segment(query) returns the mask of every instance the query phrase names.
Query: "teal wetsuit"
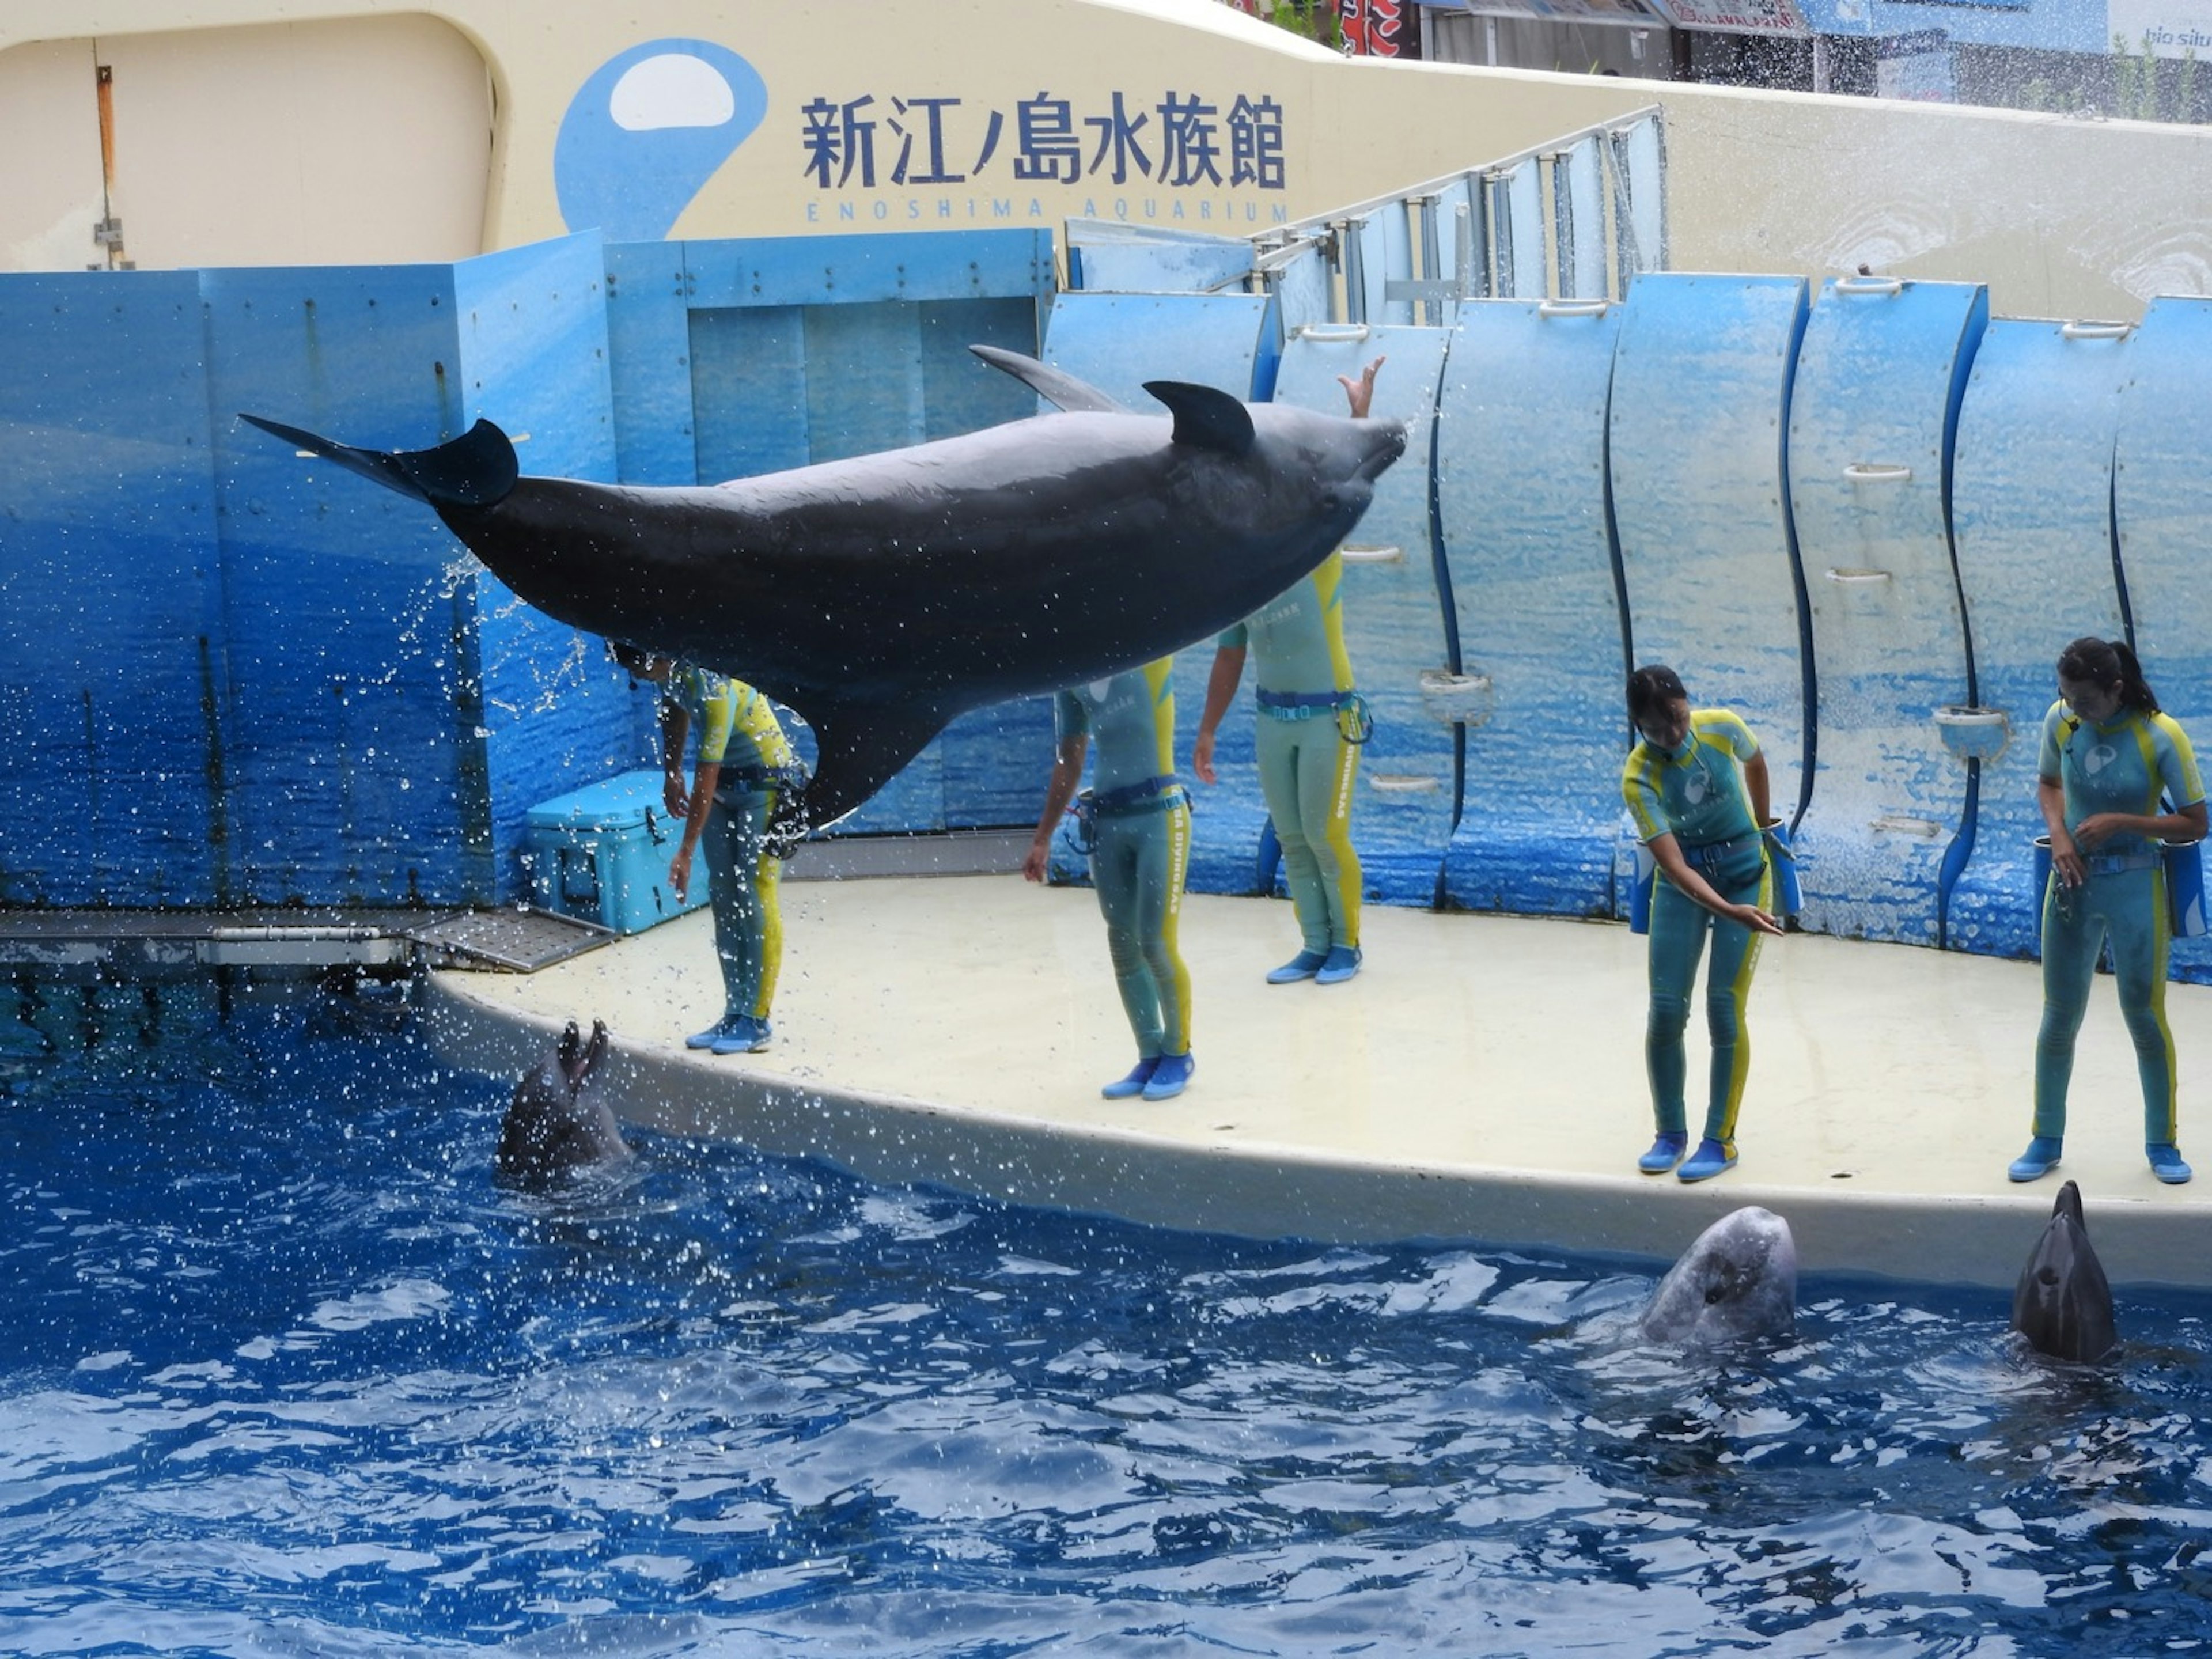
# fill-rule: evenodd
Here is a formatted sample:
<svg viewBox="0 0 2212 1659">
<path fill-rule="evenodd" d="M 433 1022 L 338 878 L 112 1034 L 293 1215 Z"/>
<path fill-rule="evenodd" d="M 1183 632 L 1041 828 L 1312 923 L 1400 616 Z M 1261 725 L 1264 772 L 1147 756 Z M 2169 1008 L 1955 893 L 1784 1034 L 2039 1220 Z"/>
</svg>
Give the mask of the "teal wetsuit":
<svg viewBox="0 0 2212 1659">
<path fill-rule="evenodd" d="M 2033 1131 L 2036 1135 L 2063 1136 L 2075 1044 L 2100 947 L 2109 937 L 2123 1017 L 2133 1043 L 2144 1103 L 2146 1144 L 2172 1143 L 2176 1138 L 2174 1052 L 2165 1009 L 2171 921 L 2159 842 L 2138 835 L 2114 836 L 2082 856 L 2088 877 L 2082 887 L 2065 888 L 2054 870 L 2044 896 L 2042 943 L 2045 1007 L 2037 1043 Z M 2157 816 L 2162 793 L 2178 811 L 2205 799 L 2190 740 L 2172 718 L 2130 710 L 2102 725 L 2082 721 L 2061 701 L 2051 705 L 2044 722 L 2039 775 L 2060 781 L 2069 834 L 2083 819 L 2103 811 Z"/>
<path fill-rule="evenodd" d="M 682 663 L 672 672 L 663 696 L 685 711 L 696 738 L 698 763 L 717 763 L 721 768 L 699 846 L 707 866 L 717 953 L 726 988 L 725 1021 L 744 1015 L 765 1019 L 772 1005 L 780 969 L 782 943 L 778 891 L 782 863 L 767 849 L 767 834 L 781 792 L 796 777 L 796 757 L 767 698 L 749 684 Z"/>
<path fill-rule="evenodd" d="M 1685 896 L 1662 873 L 1655 879 L 1649 939 L 1650 1007 L 1645 1051 L 1657 1128 L 1662 1133 L 1686 1133 L 1686 1030 L 1690 995 L 1709 933 L 1713 944 L 1705 996 L 1712 1060 L 1705 1136 L 1730 1151 L 1751 1052 L 1744 1014 L 1761 935 L 1743 924 L 1717 917 Z M 1771 908 L 1771 872 L 1738 765 L 1759 753 L 1757 741 L 1741 719 L 1728 709 L 1694 710 L 1682 749 L 1668 753 L 1639 739 L 1625 764 L 1622 787 L 1639 840 L 1647 843 L 1671 832 L 1692 866 L 1729 902 Z"/>
<path fill-rule="evenodd" d="M 1363 874 L 1349 832 L 1358 749 L 1346 736 L 1354 680 L 1341 629 L 1341 553 L 1333 553 L 1314 574 L 1218 639 L 1225 648 L 1249 647 L 1253 660 L 1260 713 L 1255 735 L 1255 753 L 1263 796 L 1282 849 L 1285 875 L 1306 951 L 1325 956 L 1333 946 L 1358 947 Z"/>
<path fill-rule="evenodd" d="M 1060 694 L 1054 699 L 1056 737 L 1062 743 L 1080 733 L 1091 738 L 1095 750 L 1091 866 L 1120 996 L 1142 1059 L 1187 1054 L 1190 1049 L 1191 981 L 1179 950 L 1178 931 L 1190 840 L 1190 816 L 1186 793 L 1172 776 L 1174 712 L 1170 659 Z"/>
</svg>

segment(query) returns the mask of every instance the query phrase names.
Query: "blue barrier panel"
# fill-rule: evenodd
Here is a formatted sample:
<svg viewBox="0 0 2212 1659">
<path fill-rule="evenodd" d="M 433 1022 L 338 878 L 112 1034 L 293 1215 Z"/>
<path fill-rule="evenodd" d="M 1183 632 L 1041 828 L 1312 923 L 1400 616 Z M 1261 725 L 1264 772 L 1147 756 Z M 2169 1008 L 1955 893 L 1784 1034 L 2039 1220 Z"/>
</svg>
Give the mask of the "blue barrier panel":
<svg viewBox="0 0 2212 1659">
<path fill-rule="evenodd" d="M 693 426 L 692 386 L 695 374 L 682 243 L 613 244 L 605 246 L 605 289 L 610 385 L 617 477 L 624 483 L 680 487 L 698 482 L 699 472 Z"/>
<path fill-rule="evenodd" d="M 1954 738 L 1984 744 L 1972 856 L 1949 893 L 1946 945 L 1988 954 L 2031 957 L 2039 952 L 2041 893 L 2034 883 L 2033 838 L 2045 833 L 2036 790 L 2042 718 L 2056 695 L 2054 662 L 2067 641 L 2083 634 L 2119 638 L 2126 633 L 2112 542 L 2112 456 L 2119 416 L 2119 387 L 2136 351 L 2121 325 L 1997 320 L 1991 323 L 1977 353 L 1959 419 L 1953 458 L 1953 522 L 1960 580 L 1972 641 L 1981 720 L 1960 720 Z"/>
<path fill-rule="evenodd" d="M 1208 385 L 1241 398 L 1254 398 L 1255 378 L 1264 372 L 1272 388 L 1275 354 L 1267 298 L 1255 295 L 1060 295 L 1052 310 L 1044 348 L 1045 361 L 1097 386 L 1140 412 L 1165 414 L 1141 387 L 1147 380 L 1172 379 Z M 1262 890 L 1274 878 L 1259 868 L 1259 853 L 1267 817 L 1257 786 L 1249 676 L 1238 708 L 1222 722 L 1215 755 L 1219 783 L 1212 788 L 1193 783 L 1193 838 L 1187 884 L 1192 891 L 1249 894 Z M 1176 757 L 1179 773 L 1185 776 L 1214 652 L 1203 640 L 1178 653 L 1175 674 L 1177 720 Z M 1042 800 L 1044 769 L 1036 771 L 1036 799 Z"/>
<path fill-rule="evenodd" d="M 2205 580 L 2208 528 L 2212 523 L 2212 301 L 2161 297 L 2148 307 L 2136 337 L 2129 343 L 2115 461 L 2114 512 L 2124 590 L 2138 656 L 2163 706 L 2189 732 L 2201 767 L 2212 763 L 2212 586 Z M 2176 976 L 2196 983 L 2212 982 L 2212 939 L 2176 940 L 2172 963 Z"/>
<path fill-rule="evenodd" d="M 1463 677 L 1456 686 L 1439 686 L 1439 700 L 1465 715 L 1465 763 L 1459 817 L 1444 871 L 1445 897 L 1465 908 L 1584 916 L 1613 915 L 1613 869 L 1621 816 L 1623 651 L 1614 552 L 1606 501 L 1607 418 L 1621 308 L 1599 301 L 1495 301 L 1463 305 L 1453 338 L 1438 421 L 1437 486 Z"/>
<path fill-rule="evenodd" d="M 1073 289 L 1127 293 L 1203 293 L 1237 284 L 1252 268 L 1255 246 L 1249 240 L 1110 221 L 1071 220 L 1065 226 Z"/>
<path fill-rule="evenodd" d="M 1975 689 L 1948 526 L 1951 437 L 1975 349 L 1988 321 L 1986 290 L 1978 286 L 1847 276 L 1825 284 L 1802 340 L 1790 425 L 1790 477 L 1796 529 L 1810 606 L 1817 672 L 1816 774 L 1809 809 L 1796 836 L 1808 930 L 1923 945 L 1941 943 L 1944 887 L 1972 845 L 1973 819 L 1967 763 L 1948 751 L 1936 722 L 1937 710 L 1972 706 Z"/>
<path fill-rule="evenodd" d="M 489 416 L 514 437 L 524 469 L 531 473 L 614 483 L 617 457 L 611 410 L 603 250 L 595 236 L 574 236 L 463 261 L 453 268 L 468 415 Z M 583 635 L 524 605 L 489 572 L 472 570 L 483 711 L 473 727 L 457 730 L 456 741 L 465 746 L 481 737 L 490 794 L 496 897 L 506 902 L 528 896 L 528 876 L 522 861 L 526 814 L 533 805 L 634 765 L 641 744 L 639 714 L 645 700 L 629 692 L 627 678 L 606 661 L 599 638 Z"/>
<path fill-rule="evenodd" d="M 237 746 L 219 717 L 226 655 L 198 283 L 191 273 L 107 273 L 13 276 L 0 283 L 0 332 L 8 341 L 9 369 L 0 380 L 0 556 L 5 573 L 7 626 L 0 633 L 0 902 L 47 904 L 198 904 L 229 896 L 228 841 L 241 830 L 283 833 L 282 819 L 240 826 L 222 791 Z"/>
<path fill-rule="evenodd" d="M 204 271 L 210 404 L 222 417 L 213 430 L 231 666 L 227 713 L 237 896 L 261 902 L 488 902 L 497 893 L 485 757 L 474 564 L 434 515 L 417 504 L 328 465 L 302 461 L 274 440 L 227 417 L 244 409 L 367 447 L 418 449 L 459 434 L 471 419 L 451 266 Z"/>
<path fill-rule="evenodd" d="M 1735 708 L 1757 733 L 1769 762 L 1774 810 L 1791 817 L 1808 775 L 1807 658 L 1802 644 L 1802 592 L 1789 513 L 1784 439 L 1799 339 L 1806 324 L 1806 283 L 1798 277 L 1648 274 L 1637 278 L 1625 301 L 1616 352 L 1608 431 L 1611 492 L 1629 615 L 1630 653 L 1636 663 L 1667 662 L 1680 672 L 1694 703 Z M 1616 865 L 1616 915 L 1626 915 L 1623 864 Z M 1626 752 L 1626 711 L 1615 728 L 1616 761 Z"/>
<path fill-rule="evenodd" d="M 1339 376 L 1355 378 L 1375 356 L 1389 360 L 1377 376 L 1370 414 L 1405 421 L 1410 432 L 1407 455 L 1380 478 L 1373 502 L 1342 549 L 1341 620 L 1355 682 L 1372 715 L 1374 732 L 1360 752 L 1352 830 L 1368 893 L 1389 903 L 1431 906 L 1455 811 L 1455 746 L 1452 728 L 1434 717 L 1422 695 L 1423 675 L 1444 670 L 1449 656 L 1434 557 L 1428 458 L 1449 336 L 1439 328 L 1311 327 L 1286 343 L 1278 380 L 1276 399 L 1340 416 L 1348 409 Z"/>
</svg>

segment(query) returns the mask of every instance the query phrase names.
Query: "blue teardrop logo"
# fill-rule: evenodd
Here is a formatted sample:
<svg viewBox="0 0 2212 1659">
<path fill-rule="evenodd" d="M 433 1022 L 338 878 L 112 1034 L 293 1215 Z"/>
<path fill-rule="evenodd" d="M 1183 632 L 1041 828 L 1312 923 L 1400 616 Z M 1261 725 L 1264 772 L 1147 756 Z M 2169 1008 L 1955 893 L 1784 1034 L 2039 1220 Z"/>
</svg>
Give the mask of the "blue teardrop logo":
<svg viewBox="0 0 2212 1659">
<path fill-rule="evenodd" d="M 611 59 L 585 81 L 563 118 L 553 155 L 556 197 L 564 222 L 571 232 L 597 228 L 610 242 L 663 239 L 707 182 L 761 124 L 769 104 L 764 81 L 744 58 L 710 41 L 671 38 L 639 45 Z"/>
</svg>

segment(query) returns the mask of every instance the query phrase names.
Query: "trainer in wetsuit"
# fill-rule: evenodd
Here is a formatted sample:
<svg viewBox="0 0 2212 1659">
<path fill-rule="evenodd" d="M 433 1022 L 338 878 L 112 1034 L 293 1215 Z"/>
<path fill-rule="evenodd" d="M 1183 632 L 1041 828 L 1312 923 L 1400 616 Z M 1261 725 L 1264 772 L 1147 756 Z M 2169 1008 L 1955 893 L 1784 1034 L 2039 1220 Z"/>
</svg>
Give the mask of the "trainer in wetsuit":
<svg viewBox="0 0 2212 1659">
<path fill-rule="evenodd" d="M 1263 609 L 1220 635 L 1193 752 L 1193 772 L 1209 787 L 1215 782 L 1215 732 L 1235 698 L 1249 648 L 1257 679 L 1255 753 L 1262 793 L 1277 837 L 1303 943 L 1298 955 L 1266 975 L 1271 984 L 1311 979 L 1324 986 L 1348 980 L 1359 970 L 1362 873 L 1349 830 L 1358 744 L 1365 739 L 1365 711 L 1357 695 L 1342 634 L 1340 551 L 1333 551 L 1317 569 Z M 1376 357 L 1356 380 L 1340 375 L 1353 419 L 1366 416 L 1382 357 Z"/>
<path fill-rule="evenodd" d="M 2014 1182 L 2037 1179 L 2060 1161 L 2075 1043 L 2101 947 L 2109 941 L 2122 1013 L 2134 1046 L 2144 1105 L 2146 1153 L 2154 1176 L 2169 1185 L 2186 1182 L 2192 1173 L 2178 1150 L 2174 1048 L 2165 1007 L 2172 922 L 2160 843 L 2199 841 L 2208 828 L 2204 791 L 2190 741 L 2180 726 L 2161 711 L 2131 649 L 2124 643 L 2086 636 L 2067 646 L 2056 665 L 2061 698 L 2045 714 L 2039 766 L 2039 799 L 2052 848 L 2052 870 L 2043 896 L 2041 937 L 2045 1005 L 2036 1048 L 2033 1140 L 2008 1171 Z"/>
<path fill-rule="evenodd" d="M 695 852 L 704 851 L 717 953 L 726 992 L 725 1010 L 715 1025 L 686 1038 L 687 1046 L 723 1054 L 763 1050 L 773 1037 L 770 1013 L 781 963 L 782 940 L 778 890 L 783 860 L 769 838 L 782 793 L 804 781 L 793 751 L 766 696 L 741 681 L 621 647 L 615 656 L 634 676 L 659 684 L 665 806 L 685 819 L 682 839 L 670 866 L 671 884 L 680 902 L 688 894 Z M 682 769 L 688 735 L 695 726 L 698 734 L 696 764 L 688 790 Z"/>
<path fill-rule="evenodd" d="M 1784 932 L 1771 911 L 1772 877 L 1761 828 L 1767 817 L 1768 775 L 1765 758 L 1746 723 L 1729 709 L 1692 709 L 1674 671 L 1656 664 L 1637 669 L 1627 682 L 1628 711 L 1639 737 L 1625 763 L 1621 788 L 1638 839 L 1648 845 L 1657 870 L 1651 897 L 1648 959 L 1650 996 L 1645 1054 L 1657 1134 L 1638 1167 L 1655 1175 L 1674 1169 L 1685 1182 L 1719 1175 L 1737 1162 L 1735 1131 L 1751 1054 L 1744 1013 L 1761 934 Z M 1713 945 L 1705 986 L 1711 1054 L 1708 1107 L 1702 1140 L 1686 1160 L 1686 1034 L 1692 987 L 1709 933 Z"/>
<path fill-rule="evenodd" d="M 1056 751 L 1042 812 L 1023 869 L 1028 880 L 1044 880 L 1052 836 L 1077 791 L 1090 741 L 1095 736 L 1098 750 L 1094 785 L 1078 812 L 1121 1000 L 1137 1045 L 1139 1060 L 1132 1072 L 1101 1088 L 1103 1097 L 1163 1100 L 1182 1093 L 1195 1072 L 1190 1045 L 1191 982 L 1176 940 L 1191 831 L 1187 793 L 1173 775 L 1174 703 L 1169 658 L 1057 696 L 1054 701 Z"/>
</svg>

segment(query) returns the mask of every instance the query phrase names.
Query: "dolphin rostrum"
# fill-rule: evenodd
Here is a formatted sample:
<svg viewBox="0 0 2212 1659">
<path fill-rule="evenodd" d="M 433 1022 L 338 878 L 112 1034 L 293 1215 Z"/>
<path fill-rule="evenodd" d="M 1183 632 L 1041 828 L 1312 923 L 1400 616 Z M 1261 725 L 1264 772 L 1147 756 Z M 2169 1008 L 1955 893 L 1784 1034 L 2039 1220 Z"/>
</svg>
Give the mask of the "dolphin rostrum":
<svg viewBox="0 0 2212 1659">
<path fill-rule="evenodd" d="M 1642 1320 L 1643 1332 L 1650 1340 L 1688 1346 L 1700 1346 L 1789 1334 L 1793 1330 L 1798 1269 L 1793 1235 L 1785 1220 L 1762 1207 L 1748 1206 L 1732 1212 L 1708 1227 L 1662 1279 Z"/>
<path fill-rule="evenodd" d="M 610 1036 L 603 1022 L 595 1022 L 588 1042 L 580 1037 L 576 1022 L 570 1021 L 553 1049 L 519 1081 L 502 1124 L 495 1164 L 500 1180 L 535 1192 L 550 1188 L 574 1171 L 594 1166 L 626 1163 L 632 1157 L 597 1073 L 606 1051 Z"/>
<path fill-rule="evenodd" d="M 815 731 L 820 758 L 804 805 L 808 825 L 818 828 L 861 804 L 957 714 L 982 705 L 1110 677 L 1199 641 L 1242 619 L 1315 568 L 1355 525 L 1407 440 L 1399 422 L 1337 417 L 1167 380 L 1146 385 L 1168 415 L 1131 414 L 1085 383 L 1015 353 L 978 351 L 1064 409 L 951 439 L 704 488 L 633 488 L 520 475 L 510 441 L 487 420 L 438 449 L 393 454 L 360 449 L 249 415 L 244 418 L 293 444 L 426 503 L 507 586 L 558 621 L 738 677 L 797 711 Z"/>
<path fill-rule="evenodd" d="M 2036 1351 L 2062 1360 L 2087 1364 L 2101 1360 L 2118 1345 L 2112 1296 L 2106 1273 L 2088 1238 L 2078 1186 L 2070 1179 L 2060 1188 L 2051 1214 L 2017 1281 L 2010 1324 Z"/>
</svg>

